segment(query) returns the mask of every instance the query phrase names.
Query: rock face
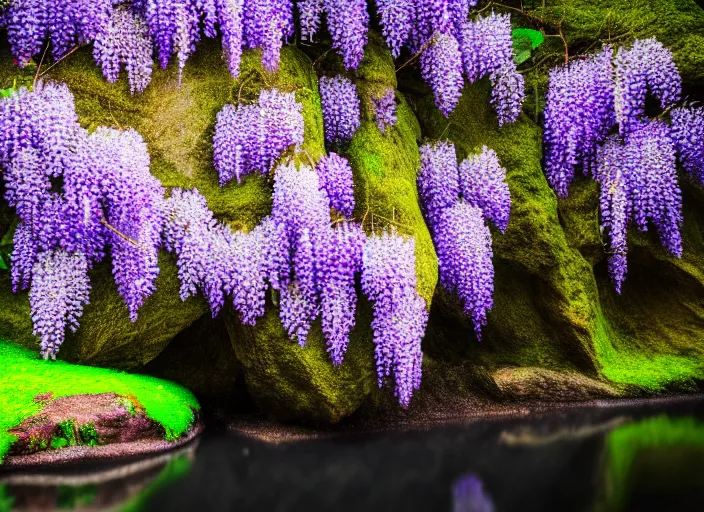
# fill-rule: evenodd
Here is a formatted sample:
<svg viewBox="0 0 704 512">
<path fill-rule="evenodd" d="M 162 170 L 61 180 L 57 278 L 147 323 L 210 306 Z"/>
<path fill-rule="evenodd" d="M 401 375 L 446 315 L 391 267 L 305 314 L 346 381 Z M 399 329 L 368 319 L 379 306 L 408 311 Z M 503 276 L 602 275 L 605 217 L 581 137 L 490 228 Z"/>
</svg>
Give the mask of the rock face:
<svg viewBox="0 0 704 512">
<path fill-rule="evenodd" d="M 102 126 L 137 129 L 148 143 L 154 173 L 166 187 L 198 188 L 216 215 L 235 229 L 250 230 L 271 211 L 272 176 L 253 175 L 220 188 L 212 162 L 212 139 L 216 116 L 225 104 L 255 101 L 262 87 L 294 92 L 303 109 L 305 123 L 304 164 L 334 150 L 348 158 L 354 170 L 356 208 L 353 216 L 370 233 L 392 228 L 416 239 L 418 287 L 431 313 L 424 348 L 428 378 L 426 386 L 438 386 L 438 396 L 421 391 L 418 401 L 452 403 L 455 396 L 466 396 L 466 409 L 512 398 L 592 397 L 694 389 L 704 378 L 704 191 L 684 179 L 684 257 L 680 260 L 669 257 L 651 236 L 630 234 L 629 271 L 622 296 L 616 295 L 607 275 L 604 242 L 600 235 L 596 184 L 586 179 L 575 181 L 566 200 L 557 200 L 542 171 L 542 133 L 539 125 L 524 114 L 517 122 L 499 129 L 490 103 L 488 82 L 466 86 L 460 104 L 448 120 L 440 114 L 412 64 L 399 71 L 379 35 L 371 31 L 363 63 L 354 77 L 362 104 L 362 125 L 350 143 L 342 147 L 325 147 L 317 77 L 345 73 L 339 58 L 331 53 L 312 60 L 300 48 L 285 46 L 278 74 L 263 72 L 258 51 L 245 51 L 239 80 L 233 80 L 222 60 L 219 42 L 203 40 L 188 63 L 179 86 L 175 67 L 154 71 L 153 82 L 142 95 L 130 96 L 126 80 L 109 85 L 94 64 L 89 47 L 77 51 L 51 70 L 48 77 L 66 82 L 74 94 L 81 123 L 90 130 Z M 229 309 L 213 325 L 202 298 L 180 302 L 174 257 L 162 253 L 157 288 L 133 325 L 112 281 L 109 263 L 93 270 L 91 300 L 77 333 L 69 334 L 59 356 L 72 361 L 128 369 L 143 368 L 186 385 L 207 402 L 235 405 L 245 392 L 260 409 L 276 418 L 298 422 L 335 423 L 359 410 L 387 412 L 396 405 L 390 389 L 377 391 L 369 304 L 360 299 L 356 327 L 343 365 L 332 367 L 318 323 L 313 328 L 306 348 L 289 341 L 280 323 L 274 297 L 268 297 L 267 312 L 255 327 L 243 326 Z M 460 160 L 485 145 L 495 150 L 506 169 L 513 202 L 509 227 L 504 235 L 494 229 L 495 303 L 480 344 L 455 297 L 438 286 L 437 257 L 420 209 L 416 183 L 420 142 L 446 138 L 455 143 Z M 642 1 L 549 0 L 530 12 L 553 28 L 562 25 L 571 54 L 581 53 L 601 39 L 617 44 L 639 37 L 656 36 L 673 51 L 687 90 L 695 95 L 704 75 L 704 12 L 692 0 Z M 0 271 L 0 336 L 35 349 L 26 293 L 12 295 L 7 272 Z M 398 123 L 384 134 L 375 125 L 372 100 L 390 88 L 396 89 Z M 16 69 L 4 43 L 0 55 L 0 86 L 32 84 L 35 70 Z M 0 236 L 12 231 L 13 217 L 0 200 Z M 526 84 L 530 95 L 545 86 L 545 73 Z M 545 52 L 564 52 L 560 38 L 548 38 Z"/>
</svg>

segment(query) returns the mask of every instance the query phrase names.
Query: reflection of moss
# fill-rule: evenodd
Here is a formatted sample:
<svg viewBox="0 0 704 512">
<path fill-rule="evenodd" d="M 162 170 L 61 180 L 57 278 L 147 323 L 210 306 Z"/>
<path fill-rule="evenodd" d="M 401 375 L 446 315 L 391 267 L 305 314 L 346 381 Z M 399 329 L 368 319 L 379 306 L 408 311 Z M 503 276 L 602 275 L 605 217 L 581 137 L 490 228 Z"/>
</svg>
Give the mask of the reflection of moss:
<svg viewBox="0 0 704 512">
<path fill-rule="evenodd" d="M 700 468 L 704 458 L 704 424 L 690 417 L 672 419 L 664 415 L 617 428 L 608 435 L 605 448 L 606 462 L 606 483 L 602 506 L 604 510 L 623 510 L 627 506 L 630 480 L 640 456 L 647 453 L 651 455 L 658 482 L 664 487 L 672 485 L 676 488 L 683 483 L 680 479 L 687 478 L 687 473 L 692 471 L 691 467 L 679 467 L 668 458 L 677 454 L 683 449 L 696 456 Z M 639 467 L 641 471 L 648 468 Z"/>
<path fill-rule="evenodd" d="M 8 486 L 5 484 L 0 484 L 0 512 L 10 512 L 13 508 L 14 503 L 15 499 L 12 495 L 9 494 L 8 490 Z"/>
<path fill-rule="evenodd" d="M 134 397 L 145 410 L 148 416 L 163 426 L 167 439 L 173 440 L 186 432 L 194 421 L 193 410 L 200 407 L 190 392 L 183 387 L 157 378 L 92 367 L 73 365 L 60 361 L 51 362 L 38 359 L 34 352 L 0 340 L 0 411 L 0 460 L 15 440 L 15 436 L 8 434 L 7 430 L 22 423 L 25 419 L 40 412 L 42 406 L 33 399 L 38 395 L 52 392 L 54 398 L 82 394 L 115 393 Z M 61 434 L 55 438 L 57 443 L 64 446 L 76 444 L 75 427 L 72 422 L 64 422 L 60 427 Z"/>
<path fill-rule="evenodd" d="M 190 469 L 192 463 L 187 453 L 183 453 L 170 459 L 158 476 L 144 488 L 140 491 L 138 495 L 119 508 L 120 512 L 137 512 L 149 510 L 149 501 L 156 492 L 162 488 L 180 479 L 186 475 Z"/>
<path fill-rule="evenodd" d="M 58 487 L 57 500 L 57 506 L 61 509 L 74 509 L 87 506 L 91 504 L 96 500 L 98 492 L 98 486 L 94 484 L 88 484 L 79 486 L 62 485 Z"/>
</svg>

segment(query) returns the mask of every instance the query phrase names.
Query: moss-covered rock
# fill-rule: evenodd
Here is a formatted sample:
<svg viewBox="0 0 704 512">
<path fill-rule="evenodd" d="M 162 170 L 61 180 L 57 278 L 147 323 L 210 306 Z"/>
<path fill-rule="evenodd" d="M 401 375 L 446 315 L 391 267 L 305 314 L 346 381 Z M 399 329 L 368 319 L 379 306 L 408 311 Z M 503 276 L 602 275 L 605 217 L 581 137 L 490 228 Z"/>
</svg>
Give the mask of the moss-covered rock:
<svg viewBox="0 0 704 512">
<path fill-rule="evenodd" d="M 59 353 L 60 358 L 77 363 L 126 369 L 138 368 L 149 362 L 162 351 L 173 337 L 205 313 L 208 309 L 205 301 L 199 297 L 193 297 L 184 302 L 179 299 L 179 282 L 174 258 L 163 253 L 160 257 L 160 274 L 156 281 L 156 290 L 140 310 L 138 320 L 134 323 L 130 321 L 127 308 L 114 283 L 110 265 L 105 263 L 98 265 L 91 273 L 91 285 L 90 304 L 85 307 L 78 332 L 74 333 L 67 331 L 66 339 Z M 26 347 L 38 350 L 38 339 L 33 335 L 27 292 L 12 294 L 9 276 L 6 272 L 0 279 L 0 303 L 2 310 L 0 317 L 0 337 L 12 340 Z"/>
<path fill-rule="evenodd" d="M 509 226 L 504 235 L 493 228 L 495 276 L 495 303 L 481 342 L 477 342 L 470 323 L 464 316 L 454 296 L 448 295 L 439 287 L 434 300 L 424 348 L 435 357 L 464 357 L 483 364 L 490 370 L 504 366 L 537 366 L 578 370 L 594 375 L 597 367 L 593 345 L 596 320 L 596 286 L 589 265 L 577 250 L 570 247 L 559 222 L 556 198 L 545 179 L 541 166 L 541 130 L 524 116 L 518 122 L 500 129 L 489 102 L 488 83 L 465 87 L 461 102 L 448 120 L 433 105 L 432 96 L 418 97 L 416 105 L 424 131 L 431 138 L 447 138 L 455 143 L 459 160 L 480 150 L 484 144 L 496 151 L 502 164 L 507 170 L 507 178 L 513 201 Z"/>
<path fill-rule="evenodd" d="M 340 367 L 333 367 L 328 356 L 320 327 L 317 322 L 309 336 L 307 344 L 303 349 L 289 340 L 278 318 L 277 310 L 270 308 L 254 328 L 241 325 L 230 315 L 228 325 L 237 356 L 241 362 L 247 387 L 255 403 L 270 414 L 282 419 L 333 423 L 353 413 L 376 386 L 376 373 L 374 368 L 372 334 L 370 329 L 371 313 L 367 304 L 362 301 L 358 307 L 357 321 L 344 362 Z M 377 129 L 370 106 L 371 97 L 396 86 L 393 60 L 378 38 L 372 36 L 356 80 L 363 107 L 362 125 L 350 143 L 342 152 L 349 159 L 354 171 L 356 209 L 353 218 L 362 222 L 367 232 L 377 232 L 392 226 L 401 234 L 414 237 L 416 241 L 417 268 L 419 292 L 430 305 L 437 280 L 437 262 L 431 239 L 421 213 L 415 184 L 419 161 L 417 141 L 420 137 L 420 129 L 413 112 L 399 94 L 398 124 L 384 135 Z"/>
</svg>

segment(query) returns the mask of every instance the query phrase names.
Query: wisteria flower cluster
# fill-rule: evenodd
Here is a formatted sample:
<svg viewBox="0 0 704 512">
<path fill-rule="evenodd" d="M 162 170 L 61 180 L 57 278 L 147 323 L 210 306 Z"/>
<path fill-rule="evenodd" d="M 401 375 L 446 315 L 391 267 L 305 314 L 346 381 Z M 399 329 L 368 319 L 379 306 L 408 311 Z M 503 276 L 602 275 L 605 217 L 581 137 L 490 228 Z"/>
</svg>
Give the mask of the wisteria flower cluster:
<svg viewBox="0 0 704 512">
<path fill-rule="evenodd" d="M 416 292 L 417 281 L 415 269 L 415 244 L 413 239 L 405 239 L 392 230 L 368 237 L 363 250 L 362 277 L 362 289 L 372 303 L 374 314 L 372 325 L 374 335 L 376 364 L 380 388 L 386 378 L 393 373 L 396 385 L 395 393 L 402 405 L 407 406 L 414 390 L 419 389 L 422 369 L 422 355 L 421 344 L 428 318 L 425 302 Z"/>
<path fill-rule="evenodd" d="M 701 136 L 704 131 L 704 115 L 701 110 L 691 107 L 674 108 L 671 113 L 671 126 L 660 120 L 650 120 L 646 115 L 646 98 L 649 93 L 659 101 L 661 110 L 672 108 L 681 97 L 681 80 L 670 51 L 655 39 L 636 40 L 630 48 L 620 48 L 614 57 L 612 48 L 606 46 L 600 53 L 551 70 L 545 114 L 546 118 L 544 140 L 547 178 L 559 196 L 564 197 L 579 165 L 600 184 L 601 193 L 600 208 L 602 225 L 609 238 L 609 272 L 619 294 L 626 276 L 627 232 L 629 224 L 634 223 L 643 231 L 647 231 L 650 223 L 656 227 L 662 244 L 673 256 L 680 257 L 682 253 L 681 225 L 682 221 L 681 192 L 677 181 L 676 166 L 678 153 L 685 170 L 695 177 L 700 176 L 704 151 Z M 619 136 L 610 135 L 617 127 Z"/>
<path fill-rule="evenodd" d="M 502 168 L 495 152 L 485 146 L 479 155 L 471 155 L 458 166 L 454 145 L 448 142 L 427 143 L 420 148 L 421 168 L 418 177 L 418 186 L 422 201 L 424 213 L 428 222 L 438 256 L 441 283 L 449 292 L 457 294 L 467 315 L 472 318 L 477 337 L 481 340 L 481 329 L 486 323 L 486 315 L 493 305 L 494 276 L 492 242 L 491 233 L 484 220 L 491 220 L 503 233 L 507 228 L 510 214 L 511 198 L 506 179 L 506 170 Z"/>
<path fill-rule="evenodd" d="M 239 183 L 243 176 L 253 173 L 268 174 L 281 154 L 289 148 L 303 143 L 304 133 L 304 122 L 301 104 L 296 101 L 295 93 L 284 93 L 274 89 L 269 90 L 263 89 L 260 93 L 257 104 L 225 105 L 218 114 L 213 141 L 214 165 L 219 174 L 221 186 L 227 184 L 235 177 Z"/>
<path fill-rule="evenodd" d="M 670 113 L 672 124 L 672 136 L 675 141 L 681 164 L 687 173 L 694 179 L 700 183 L 704 184 L 704 107 L 684 107 L 673 109 Z"/>
<path fill-rule="evenodd" d="M 360 126 L 360 102 L 355 84 L 350 80 L 342 76 L 335 77 L 321 77 L 319 83 L 322 109 L 326 141 L 337 144 L 348 142 Z"/>
<path fill-rule="evenodd" d="M 252 325 L 265 313 L 266 293 L 268 289 L 278 292 L 280 319 L 291 340 L 305 345 L 314 321 L 320 317 L 328 352 L 334 365 L 342 364 L 354 325 L 357 301 L 356 281 L 360 274 L 365 292 L 374 305 L 375 317 L 373 326 L 380 386 L 393 370 L 396 381 L 396 392 L 402 405 L 407 406 L 412 393 L 420 383 L 421 341 L 427 320 L 425 304 L 416 291 L 414 243 L 392 233 L 368 239 L 359 224 L 349 221 L 331 224 L 330 208 L 335 204 L 318 177 L 326 171 L 292 163 L 282 163 L 276 167 L 272 213 L 249 233 L 231 231 L 227 225 L 215 221 L 204 197 L 197 191 L 174 190 L 166 203 L 166 219 L 163 232 L 165 248 L 177 254 L 182 300 L 201 292 L 209 302 L 214 316 L 218 314 L 229 297 L 243 324 Z M 341 157 L 332 154 L 318 166 L 347 165 Z"/>
<path fill-rule="evenodd" d="M 521 107 L 525 94 L 524 77 L 518 72 L 513 56 L 512 29 L 510 15 L 492 13 L 486 16 L 480 16 L 475 20 L 468 20 L 463 23 L 460 34 L 462 61 L 467 78 L 472 83 L 488 75 L 492 84 L 492 94 L 491 103 L 497 113 L 499 126 L 515 122 L 521 113 Z"/>
<path fill-rule="evenodd" d="M 320 183 L 321 189 L 325 191 L 330 201 L 330 205 L 337 211 L 346 217 L 351 217 L 355 206 L 354 194 L 353 171 L 348 161 L 344 158 L 333 152 L 326 156 L 322 157 L 316 168 Z"/>
<path fill-rule="evenodd" d="M 14 248 L 12 256 L 12 283 L 15 292 L 30 288 L 30 304 L 35 333 L 40 338 L 43 356 L 54 358 L 62 342 L 66 326 L 76 329 L 82 309 L 88 300 L 88 270 L 110 250 L 115 281 L 134 322 L 141 306 L 154 289 L 154 282 L 159 272 L 157 261 L 163 215 L 163 188 L 149 172 L 150 161 L 146 145 L 136 132 L 98 128 L 91 135 L 78 124 L 72 95 L 64 84 L 39 82 L 33 92 L 22 88 L 0 102 L 0 161 L 5 169 L 6 201 L 15 207 L 20 221 L 14 235 Z"/>
</svg>

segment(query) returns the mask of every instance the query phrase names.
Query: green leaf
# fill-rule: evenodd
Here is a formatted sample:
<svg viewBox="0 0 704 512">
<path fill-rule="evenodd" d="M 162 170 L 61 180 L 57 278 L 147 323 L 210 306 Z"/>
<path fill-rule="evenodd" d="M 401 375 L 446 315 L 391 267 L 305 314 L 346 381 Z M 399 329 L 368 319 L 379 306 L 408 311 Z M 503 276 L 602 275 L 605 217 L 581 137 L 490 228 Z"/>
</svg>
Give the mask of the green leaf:
<svg viewBox="0 0 704 512">
<path fill-rule="evenodd" d="M 517 28 L 512 31 L 513 46 L 515 50 L 523 51 L 527 46 L 532 50 L 536 49 L 545 42 L 545 38 L 541 31 L 525 28 Z"/>
<path fill-rule="evenodd" d="M 532 52 L 529 50 L 523 50 L 514 55 L 514 61 L 516 65 L 519 65 L 531 58 Z"/>
</svg>

